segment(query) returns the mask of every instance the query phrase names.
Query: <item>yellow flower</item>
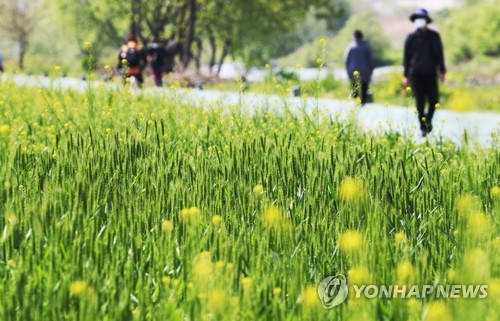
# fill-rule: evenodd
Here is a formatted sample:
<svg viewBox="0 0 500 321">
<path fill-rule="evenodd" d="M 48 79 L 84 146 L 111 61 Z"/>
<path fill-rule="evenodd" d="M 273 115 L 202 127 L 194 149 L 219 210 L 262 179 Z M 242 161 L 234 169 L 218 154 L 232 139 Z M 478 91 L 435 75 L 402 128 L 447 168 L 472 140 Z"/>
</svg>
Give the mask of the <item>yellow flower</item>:
<svg viewBox="0 0 500 321">
<path fill-rule="evenodd" d="M 411 87 L 407 86 L 405 89 L 407 93 L 411 93 Z"/>
<path fill-rule="evenodd" d="M 348 272 L 348 283 L 351 285 L 358 285 L 369 284 L 371 281 L 371 275 L 367 267 L 363 266 L 352 267 Z"/>
<path fill-rule="evenodd" d="M 470 195 L 468 195 L 464 194 L 459 197 L 456 202 L 456 207 L 460 216 L 465 216 L 480 209 L 480 203 L 478 199 Z"/>
<path fill-rule="evenodd" d="M 475 238 L 481 239 L 485 238 L 486 239 L 490 237 L 492 231 L 491 230 L 492 225 L 491 220 L 489 216 L 480 212 L 477 212 L 470 215 L 468 219 L 468 234 Z"/>
<path fill-rule="evenodd" d="M 183 220 L 190 222 L 194 221 L 199 217 L 201 212 L 199 208 L 195 207 L 191 207 L 189 208 L 184 208 L 180 213 L 180 218 Z"/>
<path fill-rule="evenodd" d="M 54 67 L 54 69 L 57 73 L 58 72 L 61 70 L 61 67 L 57 65 Z"/>
<path fill-rule="evenodd" d="M 396 270 L 398 281 L 404 283 L 406 282 L 411 283 L 414 279 L 416 275 L 415 269 L 414 268 L 412 264 L 408 261 L 404 261 L 399 264 L 398 265 Z"/>
<path fill-rule="evenodd" d="M 282 291 L 281 288 L 277 287 L 276 286 L 273 290 L 273 294 L 274 296 L 278 296 L 280 295 Z"/>
<path fill-rule="evenodd" d="M 405 233 L 403 232 L 399 232 L 395 234 L 395 242 L 397 246 L 399 246 L 404 243 L 406 243 L 407 239 Z"/>
<path fill-rule="evenodd" d="M 223 261 L 217 261 L 215 264 L 215 268 L 218 270 L 222 270 L 224 268 L 225 264 Z"/>
<path fill-rule="evenodd" d="M 361 98 L 360 97 L 356 97 L 355 101 L 357 105 L 358 104 L 361 104 Z"/>
<path fill-rule="evenodd" d="M 490 193 L 491 193 L 491 197 L 494 198 L 500 198 L 500 187 L 496 186 L 494 187 L 492 187 Z M 0 128 L 0 134 L 1 132 L 1 126 Z"/>
<path fill-rule="evenodd" d="M 340 197 L 345 200 L 349 201 L 353 200 L 362 196 L 363 192 L 362 185 L 360 181 L 356 179 L 354 179 L 350 177 L 346 177 L 343 181 L 340 186 Z"/>
<path fill-rule="evenodd" d="M 298 69 L 300 69 L 302 67 L 301 64 L 296 64 L 295 68 Z"/>
<path fill-rule="evenodd" d="M 253 191 L 256 196 L 258 196 L 262 194 L 263 194 L 264 190 L 263 185 L 259 184 L 254 186 Z"/>
<path fill-rule="evenodd" d="M 359 70 L 358 72 L 357 70 L 353 72 L 353 76 L 356 77 L 358 77 L 360 75 Z"/>
<path fill-rule="evenodd" d="M 452 282 L 457 280 L 459 275 L 457 271 L 458 270 L 453 269 L 449 269 L 447 273 L 448 281 L 450 281 Z"/>
<path fill-rule="evenodd" d="M 163 222 L 162 220 L 161 227 L 162 231 L 167 232 L 172 232 L 173 228 L 173 224 L 172 221 L 168 220 L 164 220 Z"/>
<path fill-rule="evenodd" d="M 89 41 L 85 41 L 84 43 L 84 47 L 86 48 L 90 48 L 92 45 L 93 44 Z"/>
<path fill-rule="evenodd" d="M 323 61 L 321 57 L 320 57 L 316 59 L 316 63 L 319 65 L 321 65 Z"/>
<path fill-rule="evenodd" d="M 212 223 L 216 225 L 218 225 L 222 222 L 222 218 L 221 215 L 216 215 L 212 216 Z"/>
<path fill-rule="evenodd" d="M 16 266 L 16 264 L 14 260 L 10 259 L 7 261 L 7 266 L 14 267 Z"/>
<path fill-rule="evenodd" d="M 247 288 L 252 284 L 253 280 L 249 277 L 246 277 L 242 278 L 240 282 L 241 282 L 242 286 L 245 288 Z"/>
<path fill-rule="evenodd" d="M 318 42 L 319 42 L 320 45 L 324 45 L 325 41 L 325 39 L 324 38 L 320 38 Z"/>
<path fill-rule="evenodd" d="M 6 124 L 2 124 L 4 125 L 0 125 L 0 135 L 8 135 L 10 131 L 10 126 Z"/>
<path fill-rule="evenodd" d="M 304 307 L 309 308 L 316 308 L 321 307 L 321 303 L 319 297 L 317 293 L 317 287 L 312 285 L 307 287 L 302 291 L 302 292 L 300 296 L 299 301 Z"/>
<path fill-rule="evenodd" d="M 424 315 L 423 320 L 426 321 L 452 321 L 453 319 L 451 311 L 445 303 L 440 301 L 434 301 L 427 305 L 424 311 Z"/>
<path fill-rule="evenodd" d="M 267 228 L 274 229 L 280 228 L 284 220 L 282 211 L 277 207 L 276 206 L 272 206 L 267 208 L 264 212 L 263 218 L 264 224 Z"/>
<path fill-rule="evenodd" d="M 110 68 L 110 66 L 109 65 L 105 65 L 104 68 L 107 72 Z"/>
<path fill-rule="evenodd" d="M 364 243 L 364 239 L 362 234 L 358 232 L 353 230 L 350 230 L 340 235 L 339 240 L 339 246 L 340 250 L 348 254 L 350 254 L 358 251 L 362 248 Z"/>
<path fill-rule="evenodd" d="M 490 278 L 490 266 L 488 254 L 479 248 L 474 248 L 467 251 L 464 256 L 463 263 L 463 269 L 461 275 L 469 278 L 465 281 L 477 283 L 484 282 Z"/>
<path fill-rule="evenodd" d="M 441 107 L 440 103 L 436 103 L 435 106 L 436 109 L 439 109 Z"/>
<path fill-rule="evenodd" d="M 73 296 L 79 296 L 83 294 L 86 290 L 87 288 L 87 283 L 84 281 L 78 280 L 73 282 L 72 282 L 70 286 L 70 295 Z"/>
<path fill-rule="evenodd" d="M 171 278 L 167 276 L 163 276 L 162 279 L 162 283 L 166 284 L 170 284 L 171 279 L 169 279 Z"/>
<path fill-rule="evenodd" d="M 205 282 L 212 276 L 214 268 L 214 265 L 211 260 L 211 253 L 207 251 L 204 251 L 199 255 L 193 264 L 193 269 L 192 269 L 194 277 L 197 278 L 198 283 L 199 282 L 201 281 Z"/>
<path fill-rule="evenodd" d="M 494 279 L 490 279 L 488 283 L 488 297 L 493 299 L 500 303 L 500 278 L 492 278 Z"/>
<path fill-rule="evenodd" d="M 228 307 L 228 296 L 224 290 L 220 289 L 216 289 L 216 290 L 211 291 L 208 296 L 208 304 L 211 310 L 215 312 L 221 312 L 227 305 Z"/>
</svg>

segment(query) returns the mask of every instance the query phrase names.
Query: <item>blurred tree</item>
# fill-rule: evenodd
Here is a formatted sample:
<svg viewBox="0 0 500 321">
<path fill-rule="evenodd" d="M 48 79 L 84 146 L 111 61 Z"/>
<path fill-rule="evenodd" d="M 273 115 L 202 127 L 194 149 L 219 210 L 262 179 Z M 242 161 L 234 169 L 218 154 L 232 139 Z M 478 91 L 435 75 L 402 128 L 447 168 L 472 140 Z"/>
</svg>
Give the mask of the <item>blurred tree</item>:
<svg viewBox="0 0 500 321">
<path fill-rule="evenodd" d="M 318 16 L 331 21 L 336 17 L 346 14 L 346 0 L 167 0 L 58 0 L 61 8 L 73 14 L 78 28 L 87 35 L 92 34 L 97 38 L 94 42 L 99 42 L 106 38 L 118 46 L 127 32 L 134 32 L 145 46 L 154 35 L 174 40 L 179 46 L 180 61 L 184 70 L 194 58 L 199 68 L 204 43 L 210 45 L 209 63 L 212 69 L 217 62 L 220 67 L 228 55 L 242 58 L 246 65 L 259 63 L 284 52 L 288 49 L 286 36 L 298 23 L 304 19 L 312 7 L 316 8 Z"/>
<path fill-rule="evenodd" d="M 454 10 L 442 28 L 442 34 L 445 50 L 445 54 L 450 57 L 452 62 L 459 63 L 474 59 L 475 57 L 484 56 L 496 57 L 500 56 L 500 18 L 500 6 L 494 1 L 482 1 L 465 6 L 467 7 Z M 466 21 L 474 21 L 474 28 L 470 28 L 469 23 L 463 23 Z"/>
<path fill-rule="evenodd" d="M 393 63 L 390 53 L 391 47 L 388 39 L 384 32 L 378 19 L 372 15 L 366 14 L 360 15 L 352 16 L 336 36 L 334 40 L 335 44 L 333 46 L 328 48 L 334 61 L 343 62 L 346 47 L 352 40 L 352 35 L 355 30 L 358 29 L 362 31 L 365 39 L 369 44 L 372 50 L 374 62 L 376 66 L 381 66 L 391 64 Z M 343 44 L 340 46 L 337 44 Z"/>
<path fill-rule="evenodd" d="M 29 37 L 33 31 L 37 20 L 37 14 L 39 9 L 40 1 L 38 0 L 0 0 L 0 29 L 3 30 L 5 37 L 17 43 L 19 48 L 18 55 L 18 65 L 19 69 L 24 69 L 24 60 L 29 41 Z"/>
</svg>

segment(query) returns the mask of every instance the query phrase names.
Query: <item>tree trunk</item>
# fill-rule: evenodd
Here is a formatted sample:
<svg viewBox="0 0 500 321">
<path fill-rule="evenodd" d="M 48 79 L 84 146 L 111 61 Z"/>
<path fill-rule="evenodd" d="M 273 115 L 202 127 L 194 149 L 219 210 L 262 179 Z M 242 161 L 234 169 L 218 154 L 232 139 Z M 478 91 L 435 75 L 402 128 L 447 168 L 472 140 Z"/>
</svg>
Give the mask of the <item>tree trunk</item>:
<svg viewBox="0 0 500 321">
<path fill-rule="evenodd" d="M 224 43 L 221 56 L 219 62 L 217 73 L 217 77 L 219 76 L 224 60 L 228 54 L 230 49 L 231 41 L 228 39 L 227 38 L 224 42 Z"/>
<path fill-rule="evenodd" d="M 183 70 L 186 70 L 192 57 L 192 53 L 191 49 L 194 39 L 196 23 L 197 15 L 196 16 L 197 8 L 196 0 L 190 0 L 189 5 L 189 11 L 190 11 L 188 23 L 188 27 L 186 39 L 184 46 L 183 61 Z"/>
<path fill-rule="evenodd" d="M 22 34 L 19 37 L 19 47 L 18 66 L 20 70 L 23 70 L 24 68 L 24 59 L 26 51 L 27 45 L 27 39 L 26 35 Z"/>
<path fill-rule="evenodd" d="M 213 32 L 210 27 L 207 27 L 208 38 L 211 51 L 210 55 L 209 66 L 209 72 L 211 73 L 213 72 L 213 68 L 216 62 L 216 40 L 214 34 L 213 36 Z"/>
<path fill-rule="evenodd" d="M 197 52 L 194 58 L 196 66 L 196 74 L 199 75 L 200 73 L 201 68 L 201 64 L 202 46 L 202 39 L 198 37 L 197 39 L 196 37 L 197 51 Z"/>
</svg>

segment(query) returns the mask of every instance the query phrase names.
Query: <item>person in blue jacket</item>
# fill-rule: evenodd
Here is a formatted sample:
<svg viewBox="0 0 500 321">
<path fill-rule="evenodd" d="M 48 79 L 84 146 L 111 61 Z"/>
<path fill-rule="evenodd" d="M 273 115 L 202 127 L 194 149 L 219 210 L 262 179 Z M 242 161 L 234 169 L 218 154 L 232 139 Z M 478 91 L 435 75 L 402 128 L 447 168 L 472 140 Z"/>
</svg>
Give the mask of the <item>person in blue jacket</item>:
<svg viewBox="0 0 500 321">
<path fill-rule="evenodd" d="M 374 68 L 374 64 L 371 49 L 369 45 L 363 38 L 363 34 L 359 29 L 353 32 L 353 41 L 346 50 L 345 55 L 345 66 L 348 76 L 351 81 L 352 87 L 353 97 L 360 97 L 362 106 L 367 102 L 368 92 L 369 86 Z"/>
<path fill-rule="evenodd" d="M 432 21 L 428 13 L 425 9 L 419 9 L 410 16 L 410 20 L 414 23 L 416 29 L 407 36 L 404 46 L 404 72 L 403 83 L 405 87 L 411 86 L 412 91 L 416 101 L 416 106 L 421 130 L 424 137 L 432 131 L 432 120 L 439 101 L 438 77 L 441 82 L 445 81 L 446 68 L 444 58 L 442 42 L 439 33 L 427 27 Z"/>
</svg>

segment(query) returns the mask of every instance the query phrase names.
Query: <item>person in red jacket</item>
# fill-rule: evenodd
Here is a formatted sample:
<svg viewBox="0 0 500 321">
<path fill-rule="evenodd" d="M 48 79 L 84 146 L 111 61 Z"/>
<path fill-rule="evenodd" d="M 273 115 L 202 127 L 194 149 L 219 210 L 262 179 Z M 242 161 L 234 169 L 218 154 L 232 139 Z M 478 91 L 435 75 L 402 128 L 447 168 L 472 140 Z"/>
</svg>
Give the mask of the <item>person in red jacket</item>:
<svg viewBox="0 0 500 321">
<path fill-rule="evenodd" d="M 432 120 L 436 107 L 439 102 L 439 98 L 438 77 L 443 83 L 445 79 L 446 69 L 444 58 L 442 42 L 439 33 L 427 27 L 432 21 L 425 9 L 419 9 L 410 16 L 410 20 L 414 23 L 416 30 L 407 36 L 404 47 L 404 74 L 403 83 L 405 87 L 411 86 L 412 91 L 415 97 L 422 136 L 425 136 L 432 131 Z M 428 108 L 426 112 L 426 104 Z"/>
</svg>

